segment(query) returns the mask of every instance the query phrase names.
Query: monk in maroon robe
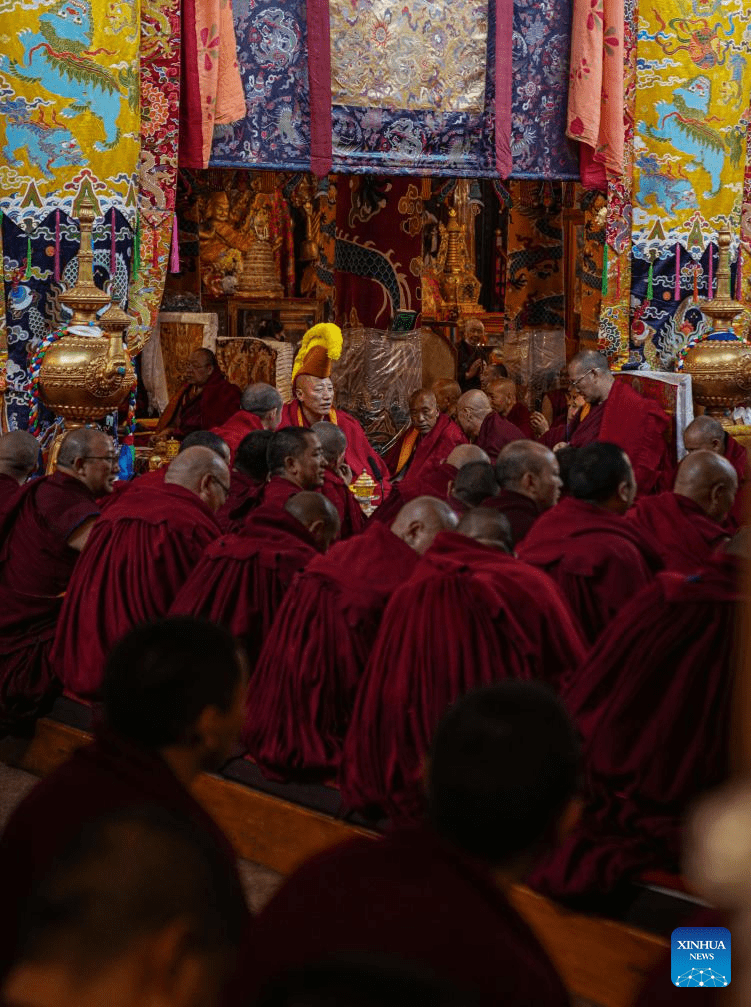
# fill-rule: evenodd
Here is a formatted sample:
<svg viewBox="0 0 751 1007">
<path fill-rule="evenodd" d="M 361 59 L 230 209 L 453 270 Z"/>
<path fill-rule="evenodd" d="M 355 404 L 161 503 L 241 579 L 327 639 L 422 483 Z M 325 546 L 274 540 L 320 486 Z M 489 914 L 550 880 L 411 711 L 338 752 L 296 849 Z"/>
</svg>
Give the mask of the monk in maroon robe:
<svg viewBox="0 0 751 1007">
<path fill-rule="evenodd" d="M 494 467 L 488 462 L 479 461 L 465 464 L 457 473 L 450 487 L 447 500 L 452 509 L 460 516 L 470 509 L 478 506 L 487 500 L 495 497 L 499 489 L 495 474 Z"/>
<path fill-rule="evenodd" d="M 331 378 L 332 360 L 339 358 L 342 345 L 341 329 L 330 323 L 321 323 L 306 332 L 293 367 L 293 390 L 295 398 L 283 408 L 281 425 L 308 428 L 319 421 L 329 421 L 341 427 L 347 438 L 347 450 L 345 458 L 356 480 L 364 471 L 377 483 L 376 504 L 387 496 L 391 486 L 388 468 L 382 459 L 377 457 L 358 421 L 343 410 L 333 408 L 334 388 Z"/>
<path fill-rule="evenodd" d="M 583 737 L 587 805 L 580 825 L 565 846 L 535 873 L 532 884 L 547 894 L 595 907 L 649 868 L 678 873 L 683 815 L 691 802 L 703 791 L 725 779 L 729 770 L 729 740 L 734 671 L 734 649 L 743 599 L 741 558 L 737 555 L 719 554 L 698 574 L 685 579 L 675 574 L 661 574 L 629 603 L 592 650 L 585 664 L 570 680 L 562 696 Z"/>
<path fill-rule="evenodd" d="M 429 390 L 419 389 L 410 396 L 409 405 L 411 422 L 409 427 L 401 434 L 385 457 L 386 464 L 393 475 L 393 481 L 405 484 L 418 484 L 424 472 L 436 466 L 447 459 L 454 447 L 467 441 L 459 426 L 439 411 L 435 395 Z"/>
<path fill-rule="evenodd" d="M 268 633 L 281 602 L 295 575 L 306 567 L 314 557 L 327 550 L 339 533 L 339 519 L 334 507 L 322 494 L 302 492 L 291 497 L 277 514 L 272 514 L 260 507 L 246 522 L 241 535 L 233 534 L 223 536 L 208 547 L 174 600 L 169 613 L 176 615 L 189 615 L 221 625 L 242 641 L 249 658 L 251 669 L 255 667 L 262 644 Z"/>
<path fill-rule="evenodd" d="M 390 529 L 374 521 L 363 534 L 333 547 L 327 555 L 313 559 L 287 592 L 263 648 L 253 679 L 252 695 L 242 736 L 249 753 L 267 775 L 283 779 L 331 775 L 336 768 L 358 683 L 373 643 L 385 604 L 395 589 L 410 575 L 419 557 L 441 529 L 457 523 L 446 504 L 423 497 L 405 506 Z"/>
<path fill-rule="evenodd" d="M 592 643 L 620 612 L 625 602 L 651 581 L 661 564 L 653 545 L 638 528 L 623 517 L 634 501 L 636 487 L 632 468 L 626 453 L 615 445 L 598 442 L 577 450 L 568 478 L 571 495 L 539 517 L 519 547 L 519 557 L 544 571 L 555 580 L 577 616 L 588 641 Z"/>
<path fill-rule="evenodd" d="M 487 396 L 481 391 L 475 389 L 465 393 L 460 399 L 457 405 L 457 416 L 458 422 L 468 439 L 487 453 L 493 463 L 504 446 L 514 441 L 524 439 L 524 435 L 521 430 L 498 413 L 494 411 Z"/>
<path fill-rule="evenodd" d="M 554 427 L 544 435 L 543 442 L 552 447 L 564 442 L 579 447 L 600 441 L 616 444 L 627 453 L 633 467 L 639 497 L 668 488 L 672 483 L 673 465 L 670 460 L 667 439 L 670 420 L 658 404 L 639 395 L 627 383 L 616 381 L 610 370 L 607 359 L 600 353 L 593 351 L 582 351 L 567 364 L 571 387 L 583 397 L 589 408 L 585 419 L 582 410 L 568 427 Z"/>
<path fill-rule="evenodd" d="M 342 541 L 363 530 L 366 523 L 366 518 L 350 487 L 353 475 L 345 460 L 347 443 L 346 436 L 341 428 L 327 421 L 323 421 L 313 425 L 312 429 L 319 438 L 326 466 L 323 485 L 321 491 L 335 507 L 339 516 L 341 528 L 340 536 Z"/>
<path fill-rule="evenodd" d="M 37 466 L 39 457 L 39 445 L 35 437 L 26 431 L 14 430 L 0 436 L 0 521 L 2 523 L 3 515 L 17 495 L 20 487 L 25 483 Z"/>
<path fill-rule="evenodd" d="M 235 453 L 230 482 L 230 490 L 226 501 L 216 513 L 217 522 L 224 533 L 238 531 L 244 519 L 251 510 L 258 505 L 269 474 L 267 459 L 268 446 L 274 433 L 269 430 L 255 430 L 244 437 Z"/>
<path fill-rule="evenodd" d="M 66 435 L 61 445 L 56 473 L 27 484 L 17 492 L 0 525 L 0 731 L 18 728 L 39 713 L 58 690 L 50 661 L 50 650 L 63 597 L 80 554 L 100 513 L 96 498 L 112 491 L 117 469 L 118 455 L 110 438 L 98 429 L 81 428 Z"/>
<path fill-rule="evenodd" d="M 496 495 L 487 497 L 482 503 L 484 507 L 494 509 L 504 514 L 510 522 L 514 545 L 521 543 L 540 515 L 558 503 L 562 485 L 558 461 L 552 451 L 529 440 L 511 442 L 499 454 L 495 468 L 495 474 L 500 490 Z"/>
<path fill-rule="evenodd" d="M 188 381 L 171 399 L 161 416 L 156 429 L 157 434 L 171 433 L 181 438 L 196 430 L 210 430 L 223 424 L 240 408 L 241 390 L 226 379 L 219 369 L 215 353 L 205 348 L 200 348 L 191 355 L 188 364 Z"/>
<path fill-rule="evenodd" d="M 302 491 L 318 491 L 324 485 L 325 461 L 319 437 L 310 429 L 302 430 L 289 427 L 283 427 L 273 433 L 267 449 L 268 481 L 256 498 L 256 505 L 269 515 L 276 515 L 291 497 Z M 241 532 L 247 516 L 236 528 Z M 247 510 L 251 515 L 254 510 Z"/>
<path fill-rule="evenodd" d="M 358 691 L 343 751 L 339 779 L 345 806 L 368 813 L 384 810 L 395 822 L 415 821 L 423 812 L 421 780 L 422 766 L 434 729 L 447 707 L 472 689 L 508 678 L 541 679 L 557 685 L 580 664 L 586 649 L 571 611 L 553 583 L 545 575 L 498 548 L 493 548 L 460 534 L 449 532 L 439 535 L 410 578 L 391 597 Z"/>
<path fill-rule="evenodd" d="M 580 748 L 562 705 L 548 691 L 528 683 L 507 682 L 466 696 L 447 712 L 435 735 L 428 767 L 428 821 L 416 828 L 396 830 L 377 840 L 359 838 L 318 855 L 299 869 L 273 897 L 257 919 L 257 988 L 281 970 L 318 961 L 335 952 L 358 952 L 378 957 L 393 956 L 428 968 L 447 983 L 467 990 L 469 1000 L 484 1007 L 528 1007 L 533 1004 L 566 1007 L 570 998 L 536 937 L 507 900 L 508 886 L 556 835 L 566 831 L 572 817 Z"/>
<path fill-rule="evenodd" d="M 509 378 L 496 378 L 483 384 L 483 390 L 487 396 L 494 411 L 520 429 L 525 438 L 532 439 L 534 435 L 530 419 L 530 411 L 526 405 L 517 401 L 517 390 L 515 382 Z"/>
<path fill-rule="evenodd" d="M 729 460 L 711 451 L 696 451 L 686 457 L 678 468 L 674 490 L 641 499 L 627 516 L 642 533 L 653 541 L 665 569 L 686 575 L 692 574 L 705 565 L 714 551 L 730 538 L 724 523 L 733 505 L 737 486 L 737 475 Z"/>
<path fill-rule="evenodd" d="M 751 522 L 751 477 L 749 473 L 748 453 L 745 447 L 727 433 L 719 421 L 707 415 L 702 415 L 694 419 L 685 429 L 683 435 L 684 445 L 688 453 L 701 450 L 708 450 L 725 457 L 734 467 L 738 480 L 738 491 L 732 508 L 726 520 L 726 524 L 731 534 L 740 527 Z"/>
<path fill-rule="evenodd" d="M 243 438 L 252 431 L 261 430 L 275 431 L 280 423 L 283 404 L 282 397 L 274 387 L 264 383 L 256 383 L 247 386 L 242 393 L 239 410 L 235 413 L 222 425 L 214 428 L 214 432 L 221 436 L 228 445 L 231 453 L 231 463 L 233 463 L 236 452 Z"/>
<path fill-rule="evenodd" d="M 0 876 L 4 911 L 0 916 L 0 964 L 7 967 L 12 957 L 15 937 L 30 888 L 85 824 L 108 811 L 155 803 L 200 828 L 222 854 L 231 879 L 241 891 L 233 848 L 216 824 L 191 795 L 189 788 L 201 770 L 214 771 L 228 758 L 236 739 L 245 699 L 247 671 L 230 635 L 217 627 L 181 618 L 139 627 L 117 644 L 107 661 L 103 687 L 105 724 L 91 744 L 77 750 L 65 763 L 36 785 L 15 809 L 0 839 Z"/>
<path fill-rule="evenodd" d="M 229 474 L 226 464 L 209 448 L 193 447 L 178 455 L 170 465 L 162 485 L 136 485 L 102 515 L 74 572 L 63 604 L 54 645 L 53 664 L 67 691 L 85 698 L 98 696 L 106 654 L 120 637 L 135 626 L 164 616 L 206 547 L 220 534 L 214 515 L 228 493 Z"/>
<path fill-rule="evenodd" d="M 435 395 L 439 411 L 447 416 L 456 423 L 456 410 L 458 401 L 462 393 L 461 385 L 456 381 L 446 378 L 439 378 L 434 381 L 431 387 L 431 392 Z"/>
</svg>

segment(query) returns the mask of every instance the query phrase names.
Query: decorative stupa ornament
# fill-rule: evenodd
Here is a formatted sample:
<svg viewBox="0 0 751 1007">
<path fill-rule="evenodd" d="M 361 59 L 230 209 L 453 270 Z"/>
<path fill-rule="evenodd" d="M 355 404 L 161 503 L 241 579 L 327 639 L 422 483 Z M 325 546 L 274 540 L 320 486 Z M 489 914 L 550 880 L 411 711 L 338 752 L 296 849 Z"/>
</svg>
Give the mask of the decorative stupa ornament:
<svg viewBox="0 0 751 1007">
<path fill-rule="evenodd" d="M 365 516 L 370 517 L 376 508 L 374 502 L 376 495 L 376 482 L 364 469 L 360 476 L 350 484 L 349 488 L 357 501 Z"/>
<path fill-rule="evenodd" d="M 60 300 L 73 311 L 73 316 L 60 337 L 48 346 L 39 366 L 37 386 L 39 397 L 49 409 L 64 419 L 64 430 L 59 435 L 50 453 L 48 471 L 54 470 L 60 441 L 64 433 L 74 428 L 95 423 L 118 408 L 126 399 L 136 380 L 130 356 L 124 345 L 125 331 L 131 319 L 115 304 L 97 321 L 97 315 L 110 301 L 109 296 L 94 284 L 92 238 L 94 210 L 92 201 L 82 200 L 79 213 L 80 247 L 77 255 L 78 273 L 75 285 L 60 296 Z"/>
<path fill-rule="evenodd" d="M 470 263 L 465 240 L 464 230 L 459 223 L 456 210 L 452 207 L 448 210 L 449 220 L 442 239 L 445 243 L 445 262 L 443 271 L 439 278 L 439 286 L 442 297 L 451 314 L 457 318 L 465 315 L 482 313 L 483 309 L 478 303 L 481 284 L 475 275 Z"/>
<path fill-rule="evenodd" d="M 252 220 L 252 228 L 255 238 L 248 251 L 243 252 L 241 269 L 238 278 L 237 291 L 259 297 L 283 297 L 284 293 L 270 240 L 269 207 L 262 203 L 254 212 Z"/>
<path fill-rule="evenodd" d="M 719 262 L 717 273 L 717 296 L 701 305 L 702 312 L 712 320 L 712 329 L 687 347 L 682 356 L 682 369 L 691 375 L 694 401 L 705 407 L 706 412 L 727 425 L 734 423 L 729 413 L 737 406 L 751 401 L 751 347 L 734 332 L 732 326 L 734 319 L 744 311 L 744 305 L 732 298 L 730 279 L 730 256 L 731 232 L 727 227 L 718 233 Z"/>
</svg>

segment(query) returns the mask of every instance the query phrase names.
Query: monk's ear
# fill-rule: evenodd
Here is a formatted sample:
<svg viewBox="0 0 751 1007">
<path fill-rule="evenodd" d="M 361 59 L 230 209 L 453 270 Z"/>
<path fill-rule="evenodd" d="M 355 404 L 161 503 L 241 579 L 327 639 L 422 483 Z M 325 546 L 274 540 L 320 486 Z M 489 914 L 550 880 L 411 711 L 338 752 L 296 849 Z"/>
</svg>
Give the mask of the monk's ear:
<svg viewBox="0 0 751 1007">
<path fill-rule="evenodd" d="M 320 519 L 314 521 L 309 525 L 307 526 L 310 534 L 316 543 L 320 545 L 324 543 L 325 539 L 325 528 L 324 521 Z"/>
<path fill-rule="evenodd" d="M 303 397 L 303 395 L 302 390 L 298 387 L 296 385 L 295 390 L 295 396 L 298 401 L 302 401 Z"/>
</svg>

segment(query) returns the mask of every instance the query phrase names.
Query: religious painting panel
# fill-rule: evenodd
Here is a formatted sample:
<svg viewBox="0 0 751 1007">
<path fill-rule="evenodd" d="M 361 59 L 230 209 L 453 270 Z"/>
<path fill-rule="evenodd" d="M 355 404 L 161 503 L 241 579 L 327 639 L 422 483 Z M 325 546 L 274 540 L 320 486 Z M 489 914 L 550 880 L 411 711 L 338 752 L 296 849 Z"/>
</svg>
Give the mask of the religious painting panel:
<svg viewBox="0 0 751 1007">
<path fill-rule="evenodd" d="M 507 276 L 505 298 L 507 320 L 511 328 L 538 328 L 545 327 L 564 328 L 564 249 L 562 212 L 563 190 L 560 182 L 511 181 L 510 188 L 513 204 L 508 215 L 508 245 Z"/>
<path fill-rule="evenodd" d="M 189 357 L 197 349 L 205 347 L 213 350 L 216 338 L 216 316 L 212 314 L 174 313 L 161 313 L 158 317 L 158 328 L 155 334 L 161 347 L 167 398 L 171 399 L 186 381 Z"/>
<path fill-rule="evenodd" d="M 230 382 L 243 389 L 249 384 L 259 382 L 275 386 L 276 382 L 276 371 L 277 353 L 275 349 L 262 339 L 240 337 L 233 339 L 217 339 L 215 350 L 220 368 Z"/>
</svg>

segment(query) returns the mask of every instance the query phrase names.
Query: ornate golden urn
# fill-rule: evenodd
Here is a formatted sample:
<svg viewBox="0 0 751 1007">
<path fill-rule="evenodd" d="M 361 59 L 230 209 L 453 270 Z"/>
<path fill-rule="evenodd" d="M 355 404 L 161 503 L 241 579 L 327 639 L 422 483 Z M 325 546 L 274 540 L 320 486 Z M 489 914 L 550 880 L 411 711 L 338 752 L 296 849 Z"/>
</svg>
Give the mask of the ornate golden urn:
<svg viewBox="0 0 751 1007">
<path fill-rule="evenodd" d="M 78 276 L 76 284 L 59 299 L 73 310 L 73 316 L 62 337 L 47 348 L 39 370 L 39 396 L 50 409 L 65 420 L 66 430 L 96 422 L 119 407 L 133 387 L 136 379 L 130 356 L 124 345 L 124 336 L 130 318 L 114 304 L 97 322 L 97 314 L 111 299 L 93 283 L 92 231 L 94 218 L 93 204 L 85 199 L 81 204 L 79 220 L 81 238 L 78 258 Z M 50 453 L 48 471 L 54 470 L 61 433 Z"/>
<path fill-rule="evenodd" d="M 724 414 L 736 406 L 751 401 L 751 347 L 736 336 L 731 323 L 745 308 L 730 296 L 729 250 L 732 232 L 726 228 L 718 234 L 719 260 L 717 276 L 717 296 L 703 305 L 701 310 L 712 320 L 713 329 L 686 351 L 683 363 L 683 370 L 691 375 L 694 401 L 726 425 L 733 423 L 732 418 Z"/>
</svg>

